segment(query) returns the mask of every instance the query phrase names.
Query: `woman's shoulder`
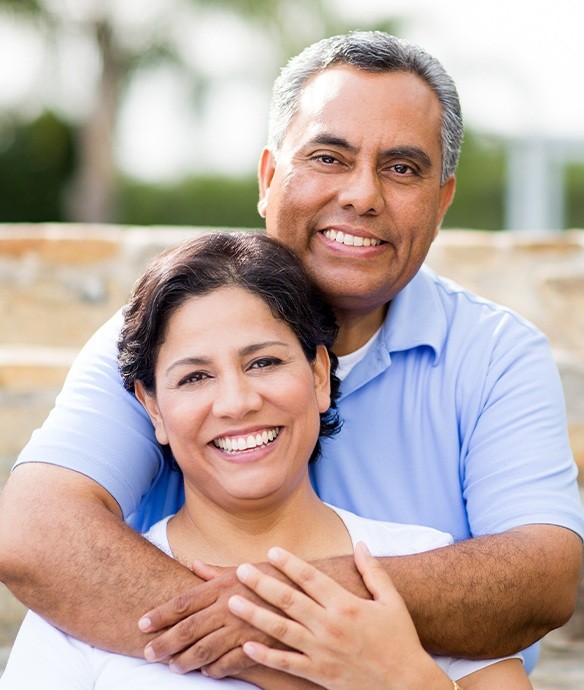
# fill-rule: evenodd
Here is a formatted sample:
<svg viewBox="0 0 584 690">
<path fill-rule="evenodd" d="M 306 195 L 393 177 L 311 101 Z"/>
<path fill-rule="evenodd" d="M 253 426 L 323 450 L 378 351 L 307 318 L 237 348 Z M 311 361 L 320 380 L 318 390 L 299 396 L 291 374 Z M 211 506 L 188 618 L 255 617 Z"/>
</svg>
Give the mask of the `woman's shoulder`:
<svg viewBox="0 0 584 690">
<path fill-rule="evenodd" d="M 380 556 L 405 555 L 421 552 L 453 544 L 453 539 L 451 535 L 427 526 L 400 523 L 376 520 L 359 516 L 349 511 L 334 506 L 330 506 L 341 518 L 345 524 L 352 540 L 353 546 L 360 541 L 365 543 L 373 555 Z"/>
</svg>

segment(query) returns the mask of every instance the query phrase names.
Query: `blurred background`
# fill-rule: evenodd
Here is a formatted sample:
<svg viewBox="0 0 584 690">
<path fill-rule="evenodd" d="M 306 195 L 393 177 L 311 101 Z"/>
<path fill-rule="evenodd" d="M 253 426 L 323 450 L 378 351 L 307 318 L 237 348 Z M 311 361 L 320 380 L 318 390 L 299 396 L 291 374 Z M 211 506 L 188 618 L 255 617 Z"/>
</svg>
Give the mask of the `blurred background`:
<svg viewBox="0 0 584 690">
<path fill-rule="evenodd" d="M 271 86 L 284 62 L 314 40 L 353 29 L 382 29 L 421 44 L 440 59 L 458 86 L 467 125 L 456 199 L 444 223 L 445 228 L 549 230 L 584 227 L 584 97 L 581 80 L 584 69 L 584 4 L 579 0 L 439 0 L 56 0 L 0 0 L 0 222 L 74 221 L 137 224 L 258 227 L 256 163 L 265 139 Z"/>
</svg>

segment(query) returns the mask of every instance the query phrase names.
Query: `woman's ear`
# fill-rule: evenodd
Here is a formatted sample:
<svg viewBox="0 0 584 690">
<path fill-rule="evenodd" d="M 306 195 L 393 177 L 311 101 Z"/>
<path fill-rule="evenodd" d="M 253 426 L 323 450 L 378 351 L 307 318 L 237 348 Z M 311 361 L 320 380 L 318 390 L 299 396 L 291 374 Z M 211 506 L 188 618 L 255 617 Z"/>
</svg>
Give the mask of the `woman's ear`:
<svg viewBox="0 0 584 690">
<path fill-rule="evenodd" d="M 320 413 L 324 413 L 329 409 L 331 402 L 330 393 L 331 395 L 330 376 L 330 358 L 327 350 L 324 345 L 318 345 L 315 360 L 313 363 L 312 368 L 315 388 L 315 392 L 319 410 Z"/>
<path fill-rule="evenodd" d="M 159 410 L 155 395 L 147 392 L 141 381 L 136 381 L 134 388 L 135 395 L 147 412 L 153 424 L 157 441 L 162 445 L 168 445 L 169 441 L 167 436 L 162 417 Z"/>
</svg>

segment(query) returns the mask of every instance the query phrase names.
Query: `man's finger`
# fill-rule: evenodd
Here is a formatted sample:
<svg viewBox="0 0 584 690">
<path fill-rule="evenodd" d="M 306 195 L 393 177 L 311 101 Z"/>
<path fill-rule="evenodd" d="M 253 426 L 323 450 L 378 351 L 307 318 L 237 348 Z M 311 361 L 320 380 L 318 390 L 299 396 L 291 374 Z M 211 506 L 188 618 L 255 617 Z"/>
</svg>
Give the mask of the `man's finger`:
<svg viewBox="0 0 584 690">
<path fill-rule="evenodd" d="M 206 675 L 213 678 L 220 679 L 227 677 L 234 677 L 239 675 L 256 664 L 249 656 L 244 653 L 242 648 L 239 647 L 232 650 L 218 659 L 214 662 L 206 666 L 202 669 Z"/>
<path fill-rule="evenodd" d="M 148 661 L 155 662 L 160 661 L 173 657 L 187 649 L 191 648 L 204 638 L 208 638 L 212 633 L 224 626 L 225 612 L 221 609 L 217 610 L 212 607 L 202 612 L 198 612 L 180 621 L 147 644 L 144 651 L 144 656 Z M 215 660 L 216 656 L 211 655 L 204 650 L 202 643 L 197 652 L 201 659 L 200 666 Z M 227 651 L 222 648 L 219 653 Z"/>
<path fill-rule="evenodd" d="M 185 591 L 168 601 L 143 615 L 139 621 L 138 626 L 142 632 L 158 632 L 174 625 L 192 614 L 213 604 L 218 599 L 218 593 L 215 588 L 207 587 L 203 584 Z"/>
</svg>

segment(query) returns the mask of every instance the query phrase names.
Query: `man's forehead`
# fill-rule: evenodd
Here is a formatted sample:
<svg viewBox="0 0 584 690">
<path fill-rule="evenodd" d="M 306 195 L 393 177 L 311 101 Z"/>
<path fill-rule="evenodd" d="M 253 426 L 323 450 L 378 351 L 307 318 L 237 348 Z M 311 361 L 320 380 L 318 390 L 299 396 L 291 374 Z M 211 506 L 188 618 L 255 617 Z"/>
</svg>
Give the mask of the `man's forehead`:
<svg viewBox="0 0 584 690">
<path fill-rule="evenodd" d="M 289 126 L 285 139 L 291 144 L 293 138 L 298 144 L 298 137 L 305 142 L 328 134 L 342 137 L 351 143 L 360 133 L 374 136 L 375 129 L 381 135 L 383 131 L 388 135 L 403 123 L 411 131 L 417 126 L 420 132 L 435 128 L 435 133 L 440 138 L 442 109 L 436 96 L 427 83 L 414 73 L 404 71 L 374 72 L 343 65 L 328 68 L 310 78 L 305 85 L 300 97 L 297 111 Z"/>
</svg>

